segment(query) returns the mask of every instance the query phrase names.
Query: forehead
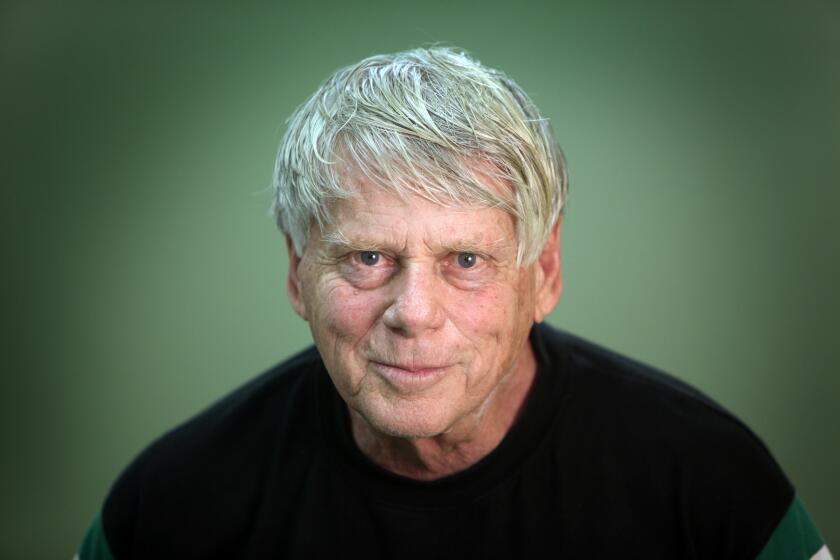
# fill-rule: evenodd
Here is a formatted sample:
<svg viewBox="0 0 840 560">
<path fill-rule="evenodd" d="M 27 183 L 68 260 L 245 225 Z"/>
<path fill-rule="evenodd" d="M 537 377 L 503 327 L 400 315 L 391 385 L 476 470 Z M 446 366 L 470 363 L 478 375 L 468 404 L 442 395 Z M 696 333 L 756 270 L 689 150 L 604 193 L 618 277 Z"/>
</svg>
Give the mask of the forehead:
<svg viewBox="0 0 840 560">
<path fill-rule="evenodd" d="M 331 222 L 324 227 L 320 237 L 325 241 L 345 245 L 407 246 L 417 242 L 436 247 L 502 247 L 513 246 L 516 241 L 515 221 L 511 215 L 501 209 L 488 207 L 480 204 L 451 200 L 441 203 L 431 201 L 417 194 L 398 194 L 376 184 L 356 174 L 346 184 L 351 194 L 350 198 L 332 201 L 328 206 Z"/>
</svg>

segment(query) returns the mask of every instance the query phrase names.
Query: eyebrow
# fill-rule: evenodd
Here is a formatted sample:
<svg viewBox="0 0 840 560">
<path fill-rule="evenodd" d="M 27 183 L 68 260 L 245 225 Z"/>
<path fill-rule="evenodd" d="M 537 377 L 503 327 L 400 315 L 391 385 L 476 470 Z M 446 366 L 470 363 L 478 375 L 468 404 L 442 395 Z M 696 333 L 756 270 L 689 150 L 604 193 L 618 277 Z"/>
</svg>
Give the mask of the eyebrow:
<svg viewBox="0 0 840 560">
<path fill-rule="evenodd" d="M 500 238 L 488 243 L 469 240 L 456 240 L 451 243 L 439 244 L 441 248 L 449 252 L 460 253 L 472 253 L 485 254 L 489 252 L 493 252 L 507 248 L 513 245 L 504 238 Z"/>
<path fill-rule="evenodd" d="M 347 249 L 357 251 L 390 251 L 398 253 L 404 251 L 406 247 L 404 242 L 398 247 L 392 243 L 364 235 L 364 234 L 348 236 L 337 228 L 321 235 L 321 240 L 326 246 L 328 250 L 336 250 Z M 515 246 L 515 241 L 505 237 L 500 237 L 487 243 L 478 235 L 471 238 L 455 239 L 448 242 L 430 243 L 424 240 L 424 245 L 432 251 L 439 251 L 484 254 Z"/>
<path fill-rule="evenodd" d="M 351 239 L 338 229 L 333 229 L 332 231 L 321 234 L 321 241 L 330 249 L 348 249 L 360 251 L 362 250 L 373 251 L 380 251 L 389 248 L 389 243 L 363 236 L 355 236 Z"/>
</svg>

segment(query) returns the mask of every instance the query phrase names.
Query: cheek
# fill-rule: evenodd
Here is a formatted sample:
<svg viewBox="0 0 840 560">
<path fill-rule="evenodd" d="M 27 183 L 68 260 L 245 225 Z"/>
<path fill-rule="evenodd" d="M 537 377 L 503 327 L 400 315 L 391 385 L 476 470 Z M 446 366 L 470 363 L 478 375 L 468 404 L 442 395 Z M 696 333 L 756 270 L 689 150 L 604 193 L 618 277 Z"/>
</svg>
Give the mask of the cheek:
<svg viewBox="0 0 840 560">
<path fill-rule="evenodd" d="M 533 304 L 531 294 L 526 284 L 513 283 L 500 285 L 482 292 L 462 296 L 459 303 L 450 309 L 450 316 L 458 331 L 468 339 L 472 349 L 473 362 L 470 368 L 471 373 L 469 385 L 473 391 L 483 391 L 488 383 L 494 383 L 497 375 L 502 374 L 511 367 L 528 335 L 533 317 Z M 487 372 L 496 372 L 495 375 L 486 375 Z"/>
<path fill-rule="evenodd" d="M 313 310 L 309 318 L 310 327 L 313 337 L 336 387 L 346 399 L 351 398 L 361 390 L 360 382 L 364 375 L 363 350 L 365 346 L 365 337 L 377 321 L 377 300 L 367 293 L 359 291 L 351 287 L 330 285 L 324 282 L 321 287 L 312 290 L 309 294 L 313 303 Z"/>
<path fill-rule="evenodd" d="M 451 299 L 448 305 L 448 314 L 452 322 L 457 326 L 460 331 L 476 340 L 493 339 L 503 336 L 514 326 L 514 316 L 520 305 L 518 294 L 507 287 L 485 289 L 478 292 L 463 292 Z"/>
<path fill-rule="evenodd" d="M 379 302 L 377 297 L 370 292 L 361 291 L 349 286 L 326 282 L 312 294 L 315 310 L 311 319 L 314 328 L 320 331 L 325 331 L 334 337 L 356 339 L 368 331 L 375 322 L 379 314 Z"/>
</svg>

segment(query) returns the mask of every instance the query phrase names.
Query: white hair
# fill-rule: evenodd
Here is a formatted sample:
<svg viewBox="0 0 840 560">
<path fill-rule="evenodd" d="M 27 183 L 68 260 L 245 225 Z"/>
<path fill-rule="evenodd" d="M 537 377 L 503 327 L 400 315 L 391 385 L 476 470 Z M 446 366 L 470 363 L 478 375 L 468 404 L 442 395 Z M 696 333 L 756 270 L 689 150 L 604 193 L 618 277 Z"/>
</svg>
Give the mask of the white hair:
<svg viewBox="0 0 840 560">
<path fill-rule="evenodd" d="M 323 230 L 332 223 L 328 201 L 354 196 L 353 188 L 348 188 L 348 169 L 363 174 L 369 181 L 400 196 L 415 194 L 442 205 L 471 204 L 503 208 L 516 219 L 519 264 L 529 264 L 537 258 L 563 209 L 568 188 L 566 166 L 547 119 L 543 117 L 524 91 L 504 74 L 450 48 L 434 47 L 371 57 L 333 73 L 291 117 L 275 161 L 273 210 L 279 229 L 290 236 L 296 253 L 303 255 L 312 225 L 317 224 Z M 491 185 L 503 185 L 502 193 Z"/>
</svg>

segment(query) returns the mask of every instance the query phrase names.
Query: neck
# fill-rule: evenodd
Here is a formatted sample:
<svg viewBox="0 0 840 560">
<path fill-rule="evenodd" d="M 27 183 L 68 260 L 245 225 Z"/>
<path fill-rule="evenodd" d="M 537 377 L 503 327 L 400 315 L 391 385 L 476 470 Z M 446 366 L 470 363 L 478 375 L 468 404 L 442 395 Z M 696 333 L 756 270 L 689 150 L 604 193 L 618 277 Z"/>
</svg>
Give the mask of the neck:
<svg viewBox="0 0 840 560">
<path fill-rule="evenodd" d="M 479 407 L 445 432 L 429 438 L 405 438 L 392 436 L 378 431 L 353 409 L 349 409 L 353 438 L 363 453 L 374 462 L 388 471 L 417 480 L 435 480 L 465 470 L 479 461 L 499 445 L 520 414 L 536 373 L 536 361 L 530 344 L 526 342 L 525 347 L 510 372 Z"/>
</svg>

